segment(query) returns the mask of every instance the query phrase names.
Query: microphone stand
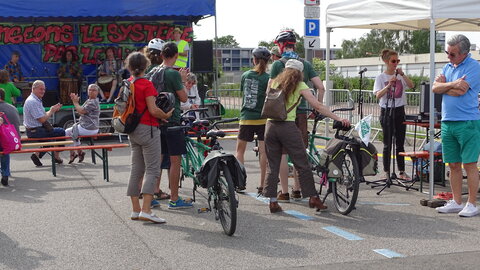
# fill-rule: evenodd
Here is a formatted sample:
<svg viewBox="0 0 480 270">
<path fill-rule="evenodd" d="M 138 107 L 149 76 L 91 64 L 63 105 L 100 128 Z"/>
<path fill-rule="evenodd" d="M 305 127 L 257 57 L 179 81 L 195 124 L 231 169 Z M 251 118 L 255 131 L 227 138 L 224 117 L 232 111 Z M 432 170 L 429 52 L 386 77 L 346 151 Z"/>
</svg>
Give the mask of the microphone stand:
<svg viewBox="0 0 480 270">
<path fill-rule="evenodd" d="M 383 186 L 380 190 L 375 194 L 379 195 L 387 188 L 394 186 L 404 187 L 407 190 L 411 189 L 418 190 L 418 189 L 408 186 L 399 179 L 398 178 L 395 171 L 397 154 L 396 151 L 396 131 L 395 114 L 394 110 L 396 109 L 395 104 L 395 100 L 394 96 L 396 89 L 396 83 L 387 92 L 387 99 L 385 113 L 383 120 L 384 129 L 388 132 L 384 132 L 384 137 L 385 136 L 389 136 L 390 138 L 391 151 L 388 152 L 388 156 L 391 156 L 393 152 L 394 159 L 389 163 L 392 167 L 392 174 L 388 171 L 385 179 L 378 180 L 374 181 L 367 181 L 366 184 L 374 184 L 370 187 L 372 188 Z M 389 101 L 391 101 L 392 107 L 389 108 Z M 397 71 L 395 71 L 395 77 L 397 77 Z M 397 183 L 393 183 L 394 179 Z M 389 135 L 385 134 L 385 133 L 390 133 Z"/>
<path fill-rule="evenodd" d="M 359 89 L 358 106 L 358 113 L 360 116 L 360 120 L 363 119 L 363 97 L 362 88 L 363 78 L 363 74 L 366 70 L 366 67 L 365 69 L 359 72 L 360 77 L 359 78 Z"/>
</svg>

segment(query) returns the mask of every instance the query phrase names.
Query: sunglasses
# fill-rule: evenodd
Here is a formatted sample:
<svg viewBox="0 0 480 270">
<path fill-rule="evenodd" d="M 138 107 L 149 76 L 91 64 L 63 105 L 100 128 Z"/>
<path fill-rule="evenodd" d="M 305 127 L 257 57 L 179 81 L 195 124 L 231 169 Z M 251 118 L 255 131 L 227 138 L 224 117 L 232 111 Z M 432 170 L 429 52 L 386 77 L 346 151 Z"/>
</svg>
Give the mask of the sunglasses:
<svg viewBox="0 0 480 270">
<path fill-rule="evenodd" d="M 445 51 L 446 54 L 454 58 L 454 57 L 458 56 L 454 53 L 450 53 L 447 51 Z"/>
<path fill-rule="evenodd" d="M 400 59 L 395 59 L 397 60 L 394 59 L 389 61 L 393 64 L 398 63 L 400 63 Z"/>
</svg>

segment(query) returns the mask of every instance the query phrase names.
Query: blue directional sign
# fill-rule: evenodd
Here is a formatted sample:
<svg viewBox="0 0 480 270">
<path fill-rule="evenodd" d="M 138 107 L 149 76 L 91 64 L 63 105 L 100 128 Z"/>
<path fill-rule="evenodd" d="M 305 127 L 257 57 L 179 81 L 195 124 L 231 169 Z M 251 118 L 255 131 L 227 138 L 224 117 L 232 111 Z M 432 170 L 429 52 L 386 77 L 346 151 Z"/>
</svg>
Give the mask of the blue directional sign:
<svg viewBox="0 0 480 270">
<path fill-rule="evenodd" d="M 318 37 L 320 33 L 320 20 L 318 19 L 305 19 L 305 36 L 316 37 Z"/>
</svg>

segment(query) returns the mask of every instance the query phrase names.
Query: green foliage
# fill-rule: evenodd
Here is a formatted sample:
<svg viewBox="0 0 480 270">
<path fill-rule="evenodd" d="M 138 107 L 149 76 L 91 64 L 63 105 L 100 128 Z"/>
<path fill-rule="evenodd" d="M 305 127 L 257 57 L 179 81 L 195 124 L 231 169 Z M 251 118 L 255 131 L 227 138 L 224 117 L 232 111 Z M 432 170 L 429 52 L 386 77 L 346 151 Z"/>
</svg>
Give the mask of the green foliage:
<svg viewBox="0 0 480 270">
<path fill-rule="evenodd" d="M 312 61 L 312 65 L 317 74 L 321 75 L 319 76 L 321 80 L 325 80 L 326 74 L 326 62 L 318 58 L 313 58 Z M 336 74 L 337 69 L 335 65 L 331 64 L 330 65 L 330 75 L 333 76 Z"/>
<path fill-rule="evenodd" d="M 274 45 L 275 47 L 275 45 L 273 41 L 269 42 L 265 41 L 260 41 L 258 44 L 258 46 L 263 46 L 269 49 L 271 49 Z"/>
<path fill-rule="evenodd" d="M 221 116 L 223 117 L 221 118 L 226 118 L 224 119 L 231 118 L 240 117 L 240 110 L 238 109 L 225 109 L 225 114 Z"/>
<path fill-rule="evenodd" d="M 400 54 L 410 54 L 429 53 L 429 30 L 416 30 L 412 31 L 408 30 L 404 31 L 396 30 L 385 30 L 373 29 L 369 32 L 358 39 L 347 40 L 343 40 L 342 45 L 342 49 L 336 53 L 336 58 L 356 58 L 378 56 L 384 48 L 388 48 L 396 51 Z M 440 47 L 437 43 L 436 48 L 436 52 L 442 51 Z"/>
<path fill-rule="evenodd" d="M 216 41 L 217 45 L 217 47 L 224 48 L 238 48 L 239 46 L 239 44 L 234 37 L 235 36 L 229 35 L 225 36 L 222 36 L 215 39 L 214 41 Z"/>
</svg>

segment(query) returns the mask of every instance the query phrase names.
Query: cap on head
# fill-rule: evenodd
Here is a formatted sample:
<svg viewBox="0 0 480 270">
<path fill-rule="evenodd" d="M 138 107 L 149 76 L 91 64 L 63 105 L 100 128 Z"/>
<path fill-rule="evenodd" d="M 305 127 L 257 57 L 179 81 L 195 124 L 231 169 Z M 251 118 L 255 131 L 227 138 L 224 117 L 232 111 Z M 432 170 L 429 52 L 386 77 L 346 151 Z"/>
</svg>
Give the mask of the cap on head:
<svg viewBox="0 0 480 270">
<path fill-rule="evenodd" d="M 304 67 L 303 63 L 300 61 L 295 59 L 291 59 L 287 61 L 285 65 L 285 68 L 290 68 L 298 70 L 302 72 Z"/>
<path fill-rule="evenodd" d="M 179 27 L 175 27 L 177 28 L 174 28 L 173 32 L 175 33 L 179 33 L 182 34 L 183 32 Z"/>
<path fill-rule="evenodd" d="M 280 50 L 278 46 L 273 46 L 271 50 L 270 49 L 270 53 L 273 55 L 277 55 L 275 56 L 281 57 L 281 55 Z"/>
</svg>

